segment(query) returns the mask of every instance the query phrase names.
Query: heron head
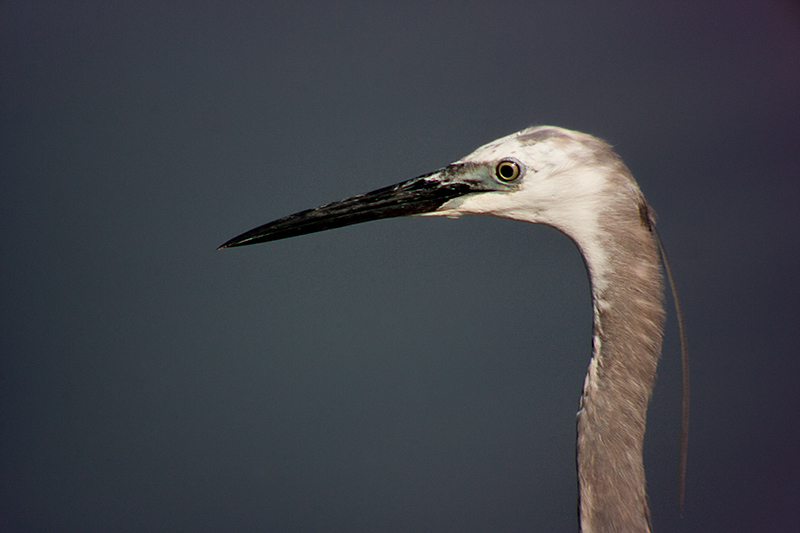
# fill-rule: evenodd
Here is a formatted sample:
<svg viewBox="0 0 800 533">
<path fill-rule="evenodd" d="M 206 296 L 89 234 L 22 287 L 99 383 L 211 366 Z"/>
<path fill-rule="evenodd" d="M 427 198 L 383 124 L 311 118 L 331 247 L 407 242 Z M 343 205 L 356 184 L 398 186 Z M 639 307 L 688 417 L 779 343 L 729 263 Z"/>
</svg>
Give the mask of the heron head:
<svg viewBox="0 0 800 533">
<path fill-rule="evenodd" d="M 554 127 L 541 126 L 526 129 L 483 146 L 461 160 L 436 171 L 387 187 L 297 213 L 258 227 L 233 238 L 219 248 L 226 248 L 276 240 L 378 219 L 405 216 L 440 216 L 457 217 L 468 214 L 482 214 L 551 225 L 576 238 L 582 229 L 596 226 L 598 214 L 606 203 L 604 197 L 609 189 L 609 174 L 623 170 L 624 175 L 631 175 L 606 143 L 589 135 Z M 631 193 L 641 195 L 630 177 Z"/>
</svg>

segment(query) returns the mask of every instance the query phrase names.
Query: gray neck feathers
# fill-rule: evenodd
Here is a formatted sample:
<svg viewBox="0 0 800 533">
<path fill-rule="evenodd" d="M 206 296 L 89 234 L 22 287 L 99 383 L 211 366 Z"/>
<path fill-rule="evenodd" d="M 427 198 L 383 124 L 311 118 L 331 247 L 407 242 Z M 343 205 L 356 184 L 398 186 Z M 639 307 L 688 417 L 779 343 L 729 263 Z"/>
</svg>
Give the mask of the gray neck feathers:
<svg viewBox="0 0 800 533">
<path fill-rule="evenodd" d="M 579 488 L 579 512 L 582 531 L 649 531 L 649 512 L 647 506 L 642 452 L 647 408 L 653 387 L 658 359 L 660 354 L 664 320 L 663 299 L 663 280 L 657 248 L 650 230 L 654 220 L 637 187 L 632 188 L 626 176 L 618 176 L 627 183 L 616 181 L 615 186 L 625 185 L 626 193 L 618 195 L 619 200 L 601 213 L 599 237 L 608 255 L 603 274 L 602 293 L 597 289 L 598 283 L 592 282 L 594 313 L 594 352 L 586 378 L 577 421 L 577 460 Z M 599 275 L 587 261 L 590 278 Z"/>
</svg>

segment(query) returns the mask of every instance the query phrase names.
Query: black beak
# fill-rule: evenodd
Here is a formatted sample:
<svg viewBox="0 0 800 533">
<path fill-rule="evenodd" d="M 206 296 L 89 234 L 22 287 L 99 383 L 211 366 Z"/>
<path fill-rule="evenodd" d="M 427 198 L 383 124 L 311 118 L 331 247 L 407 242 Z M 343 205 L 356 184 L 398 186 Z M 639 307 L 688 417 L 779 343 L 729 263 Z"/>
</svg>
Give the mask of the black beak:
<svg viewBox="0 0 800 533">
<path fill-rule="evenodd" d="M 371 192 L 296 213 L 248 231 L 226 242 L 219 249 L 272 241 L 341 227 L 373 220 L 422 214 L 435 211 L 449 200 L 475 192 L 480 192 L 488 190 L 479 180 L 467 180 L 463 179 L 472 163 L 456 163 L 435 172 Z"/>
</svg>

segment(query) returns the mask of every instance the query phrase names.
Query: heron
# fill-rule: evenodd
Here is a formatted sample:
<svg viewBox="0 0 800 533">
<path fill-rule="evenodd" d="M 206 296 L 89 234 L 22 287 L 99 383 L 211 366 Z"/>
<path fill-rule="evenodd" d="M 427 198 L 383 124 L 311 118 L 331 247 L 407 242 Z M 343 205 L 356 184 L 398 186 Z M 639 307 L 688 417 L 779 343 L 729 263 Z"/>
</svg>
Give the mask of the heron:
<svg viewBox="0 0 800 533">
<path fill-rule="evenodd" d="M 406 216 L 438 216 L 487 215 L 552 226 L 568 236 L 578 247 L 588 273 L 593 306 L 592 353 L 583 386 L 577 417 L 576 459 L 578 486 L 578 520 L 581 531 L 650 531 L 650 516 L 646 494 L 643 449 L 647 409 L 653 390 L 665 324 L 664 270 L 672 288 L 681 336 L 684 387 L 678 497 L 682 508 L 688 429 L 688 370 L 682 319 L 670 268 L 655 226 L 655 215 L 626 165 L 608 143 L 591 135 L 552 126 L 535 126 L 490 142 L 458 161 L 429 173 L 377 190 L 293 214 L 248 231 L 224 243 L 219 249 L 262 243 L 379 219 Z"/>
</svg>

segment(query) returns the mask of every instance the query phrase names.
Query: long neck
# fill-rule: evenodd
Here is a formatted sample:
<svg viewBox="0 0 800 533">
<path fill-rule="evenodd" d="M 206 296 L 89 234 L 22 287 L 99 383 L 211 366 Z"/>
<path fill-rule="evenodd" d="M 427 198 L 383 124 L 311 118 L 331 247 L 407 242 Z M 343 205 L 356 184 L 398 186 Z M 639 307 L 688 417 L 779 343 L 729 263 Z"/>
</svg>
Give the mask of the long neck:
<svg viewBox="0 0 800 533">
<path fill-rule="evenodd" d="M 650 232 L 651 222 L 647 207 L 642 199 L 637 212 L 615 213 L 604 221 L 598 234 L 600 257 L 585 257 L 591 280 L 594 311 L 593 355 L 585 381 L 577 423 L 577 459 L 579 490 L 579 516 L 583 533 L 601 531 L 649 532 L 649 514 L 645 491 L 645 477 L 642 452 L 647 408 L 653 387 L 657 363 L 660 353 L 664 319 L 662 275 L 656 245 Z"/>
</svg>

